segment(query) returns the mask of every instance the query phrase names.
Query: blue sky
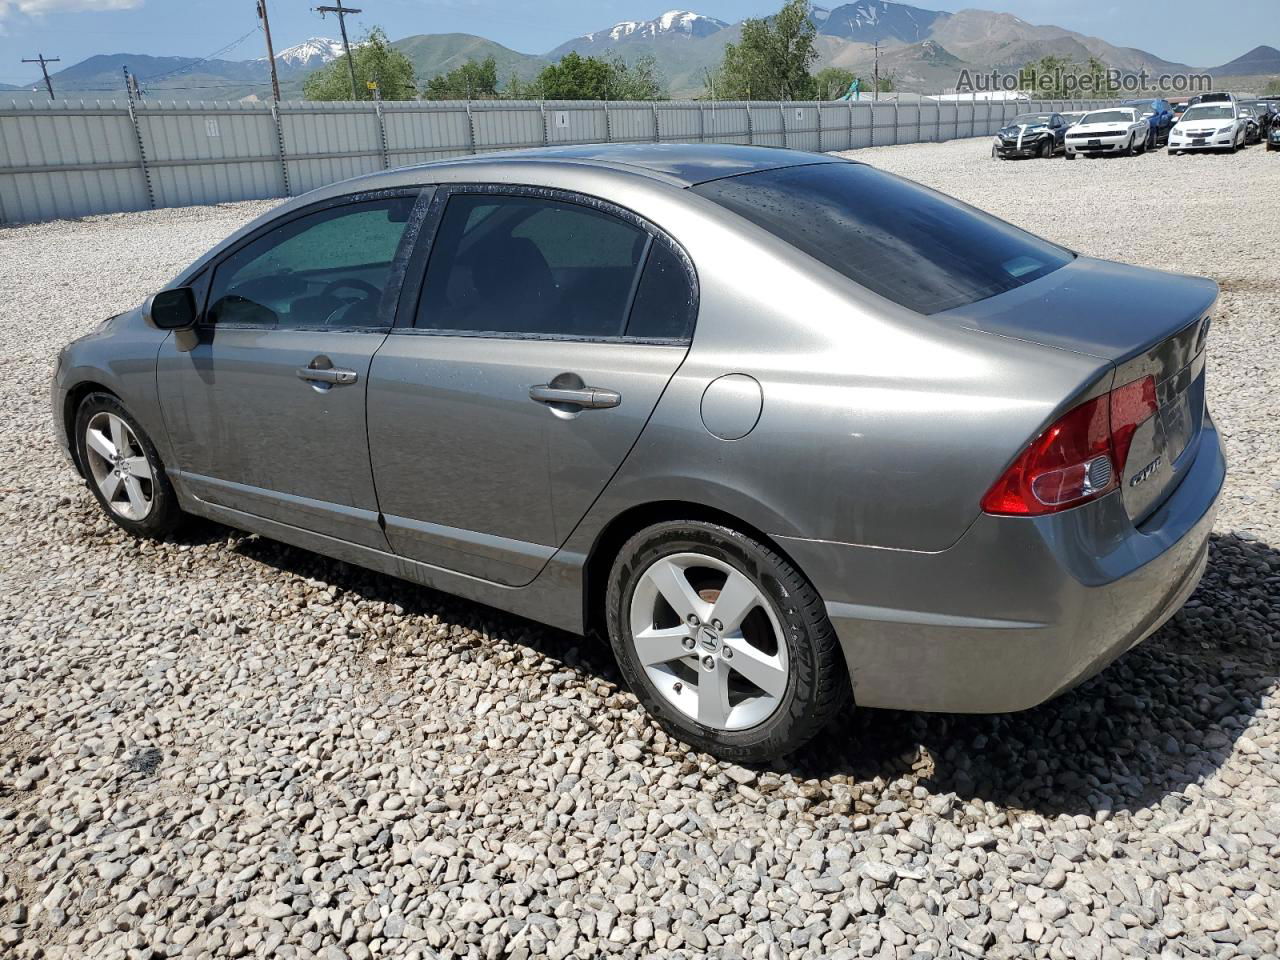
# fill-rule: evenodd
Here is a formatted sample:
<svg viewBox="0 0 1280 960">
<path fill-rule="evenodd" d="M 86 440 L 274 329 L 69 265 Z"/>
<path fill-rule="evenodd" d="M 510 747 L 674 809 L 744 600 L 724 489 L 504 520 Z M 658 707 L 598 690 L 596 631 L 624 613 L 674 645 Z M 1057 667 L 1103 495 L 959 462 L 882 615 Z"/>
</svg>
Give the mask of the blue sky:
<svg viewBox="0 0 1280 960">
<path fill-rule="evenodd" d="M 39 79 L 38 67 L 18 62 L 39 52 L 61 58 L 65 66 L 96 53 L 134 52 L 161 55 L 205 56 L 249 33 L 225 58 L 244 59 L 263 55 L 262 35 L 255 30 L 255 0 L 0 0 L 0 83 L 28 83 Z M 1225 62 L 1262 43 L 1280 47 L 1280 4 L 1275 0 L 1217 0 L 1207 16 L 1205 0 L 918 0 L 915 6 L 952 11 L 969 7 L 1007 11 L 1034 23 L 1052 24 L 1101 37 L 1116 45 L 1137 46 L 1168 59 L 1205 67 Z M 669 0 L 343 0 L 366 11 L 354 19 L 357 33 L 369 24 L 382 24 L 393 38 L 415 33 L 462 32 L 482 35 L 523 52 L 542 53 L 566 39 L 626 19 L 652 18 L 673 6 Z M 277 50 L 311 36 L 339 36 L 335 18 L 322 19 L 309 8 L 324 0 L 268 0 Z M 771 12 L 781 0 L 687 0 L 687 8 L 729 21 Z"/>
</svg>

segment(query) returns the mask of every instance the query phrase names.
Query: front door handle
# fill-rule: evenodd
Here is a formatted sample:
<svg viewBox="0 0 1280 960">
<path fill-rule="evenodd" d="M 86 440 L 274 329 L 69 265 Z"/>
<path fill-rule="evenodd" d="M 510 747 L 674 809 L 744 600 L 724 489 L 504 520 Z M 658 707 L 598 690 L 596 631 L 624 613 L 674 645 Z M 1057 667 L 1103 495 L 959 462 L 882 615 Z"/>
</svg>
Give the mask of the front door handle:
<svg viewBox="0 0 1280 960">
<path fill-rule="evenodd" d="M 333 385 L 345 385 L 357 382 L 358 378 L 357 372 L 353 370 L 340 368 L 326 368 L 305 367 L 297 369 L 297 375 L 300 379 L 311 382 Z"/>
<path fill-rule="evenodd" d="M 530 386 L 529 394 L 530 398 L 540 403 L 570 405 L 588 409 L 600 409 L 616 407 L 621 403 L 621 395 L 616 391 L 598 387 L 586 386 L 578 388 L 553 386 L 549 384 Z"/>
</svg>

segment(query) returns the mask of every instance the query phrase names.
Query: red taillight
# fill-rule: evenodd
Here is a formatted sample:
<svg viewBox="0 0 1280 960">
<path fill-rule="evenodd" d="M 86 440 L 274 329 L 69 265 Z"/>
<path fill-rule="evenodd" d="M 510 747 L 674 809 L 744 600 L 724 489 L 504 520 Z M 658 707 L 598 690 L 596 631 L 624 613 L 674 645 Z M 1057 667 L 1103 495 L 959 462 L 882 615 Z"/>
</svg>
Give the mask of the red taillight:
<svg viewBox="0 0 1280 960">
<path fill-rule="evenodd" d="M 1025 516 L 1051 513 L 1079 505 L 1115 489 L 1136 429 L 1157 411 L 1155 381 L 1150 375 L 1074 407 L 1040 435 L 1019 456 L 982 500 L 982 509 L 988 513 Z"/>
</svg>

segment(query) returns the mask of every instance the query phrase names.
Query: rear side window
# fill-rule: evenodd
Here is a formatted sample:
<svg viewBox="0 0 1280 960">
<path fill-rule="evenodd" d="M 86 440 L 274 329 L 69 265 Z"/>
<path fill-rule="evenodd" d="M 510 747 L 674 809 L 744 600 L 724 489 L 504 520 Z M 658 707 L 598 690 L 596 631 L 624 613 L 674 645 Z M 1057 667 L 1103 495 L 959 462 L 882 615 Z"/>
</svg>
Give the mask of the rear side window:
<svg viewBox="0 0 1280 960">
<path fill-rule="evenodd" d="M 696 295 L 690 283 L 689 273 L 679 255 L 666 242 L 654 241 L 651 245 L 646 264 L 639 285 L 626 330 L 628 337 L 677 340 L 690 338 L 692 332 L 696 307 Z"/>
<path fill-rule="evenodd" d="M 1074 259 L 1070 252 L 967 205 L 919 185 L 859 163 L 824 163 L 759 172 L 705 183 L 691 189 L 741 215 L 871 291 L 921 314 L 932 314 L 987 298 L 1043 277 Z"/>
<path fill-rule="evenodd" d="M 415 323 L 418 329 L 533 336 L 618 337 L 624 334 L 638 275 L 651 246 L 647 231 L 593 207 L 557 200 L 519 195 L 457 194 L 449 198 L 433 243 Z"/>
</svg>

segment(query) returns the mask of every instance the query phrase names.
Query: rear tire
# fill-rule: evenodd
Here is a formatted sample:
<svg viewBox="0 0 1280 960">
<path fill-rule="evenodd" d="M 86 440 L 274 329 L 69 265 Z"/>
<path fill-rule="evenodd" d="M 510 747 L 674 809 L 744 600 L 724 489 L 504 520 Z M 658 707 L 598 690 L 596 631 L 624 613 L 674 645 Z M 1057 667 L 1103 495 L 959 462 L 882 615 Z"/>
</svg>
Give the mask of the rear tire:
<svg viewBox="0 0 1280 960">
<path fill-rule="evenodd" d="M 692 520 L 662 522 L 628 539 L 612 565 L 606 596 L 607 631 L 623 677 L 644 706 L 673 737 L 726 760 L 753 764 L 791 754 L 820 732 L 850 698 L 849 674 L 823 602 L 807 579 L 776 551 L 737 531 L 717 524 Z"/>
<path fill-rule="evenodd" d="M 77 452 L 89 486 L 100 506 L 111 520 L 131 535 L 139 538 L 164 539 L 179 528 L 184 518 L 175 493 L 151 439 L 115 396 L 105 393 L 91 393 L 80 403 L 75 420 Z"/>
</svg>

